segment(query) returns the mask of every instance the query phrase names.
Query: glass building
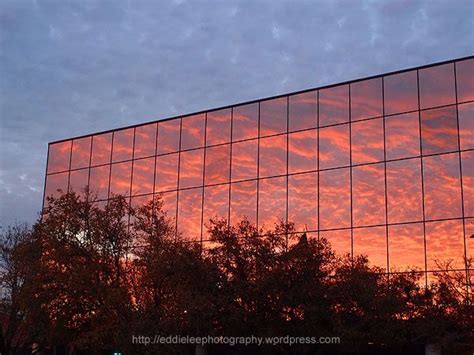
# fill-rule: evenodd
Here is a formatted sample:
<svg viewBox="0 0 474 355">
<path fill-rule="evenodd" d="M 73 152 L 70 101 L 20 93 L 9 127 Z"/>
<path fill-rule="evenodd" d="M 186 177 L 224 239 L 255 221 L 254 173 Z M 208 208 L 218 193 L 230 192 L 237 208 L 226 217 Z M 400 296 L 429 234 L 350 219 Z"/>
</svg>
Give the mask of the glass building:
<svg viewBox="0 0 474 355">
<path fill-rule="evenodd" d="M 326 237 L 338 253 L 367 254 L 371 262 L 389 272 L 396 272 L 412 265 L 429 273 L 437 269 L 436 260 L 451 259 L 455 269 L 466 270 L 465 257 L 474 257 L 474 57 L 460 59 L 206 111 L 50 143 L 49 147 L 45 188 L 45 196 L 58 194 L 58 189 L 79 191 L 87 184 L 104 202 L 114 194 L 126 194 L 134 206 L 144 203 L 161 193 L 168 216 L 176 220 L 177 230 L 193 241 L 202 241 L 204 248 L 209 240 L 206 226 L 211 217 L 224 217 L 232 224 L 245 217 L 258 225 L 271 227 L 280 219 L 294 222 L 298 231 L 308 230 L 308 235 Z"/>
</svg>

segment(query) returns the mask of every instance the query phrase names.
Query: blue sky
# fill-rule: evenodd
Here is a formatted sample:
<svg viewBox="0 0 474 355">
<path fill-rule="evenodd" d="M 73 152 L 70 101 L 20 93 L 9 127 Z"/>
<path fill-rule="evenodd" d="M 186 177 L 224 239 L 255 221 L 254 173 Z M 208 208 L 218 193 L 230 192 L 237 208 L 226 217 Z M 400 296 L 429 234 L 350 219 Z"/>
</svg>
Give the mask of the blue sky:
<svg viewBox="0 0 474 355">
<path fill-rule="evenodd" d="M 84 0 L 79 1 L 3 0 L 0 6 L 0 225 L 4 226 L 23 221 L 33 223 L 41 206 L 47 145 L 50 141 L 235 103 L 469 55 L 473 54 L 474 32 L 473 27 L 474 3 L 468 0 L 394 1 L 304 1 L 298 0 L 200 1 L 106 1 Z"/>
</svg>

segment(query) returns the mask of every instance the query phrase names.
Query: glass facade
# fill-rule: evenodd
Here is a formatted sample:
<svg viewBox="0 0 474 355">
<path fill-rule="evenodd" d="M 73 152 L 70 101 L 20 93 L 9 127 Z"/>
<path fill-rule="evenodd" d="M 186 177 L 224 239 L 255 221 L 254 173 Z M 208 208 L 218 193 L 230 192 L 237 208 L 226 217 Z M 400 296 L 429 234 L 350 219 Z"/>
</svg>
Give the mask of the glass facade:
<svg viewBox="0 0 474 355">
<path fill-rule="evenodd" d="M 465 269 L 464 256 L 474 256 L 474 161 L 474 57 L 462 59 L 327 87 L 136 126 L 49 144 L 45 195 L 58 195 L 58 189 L 80 192 L 87 184 L 103 202 L 118 194 L 126 195 L 134 205 L 152 198 L 154 194 L 161 194 L 168 216 L 176 221 L 177 231 L 190 240 L 202 242 L 205 248 L 209 238 L 206 227 L 212 218 L 225 218 L 232 224 L 245 217 L 258 226 L 271 227 L 280 220 L 294 222 L 298 231 L 309 231 L 310 236 L 326 236 L 338 253 L 367 254 L 372 263 L 389 272 L 398 272 L 411 265 L 430 273 L 440 267 L 439 261 L 449 260 L 457 269 Z"/>
</svg>

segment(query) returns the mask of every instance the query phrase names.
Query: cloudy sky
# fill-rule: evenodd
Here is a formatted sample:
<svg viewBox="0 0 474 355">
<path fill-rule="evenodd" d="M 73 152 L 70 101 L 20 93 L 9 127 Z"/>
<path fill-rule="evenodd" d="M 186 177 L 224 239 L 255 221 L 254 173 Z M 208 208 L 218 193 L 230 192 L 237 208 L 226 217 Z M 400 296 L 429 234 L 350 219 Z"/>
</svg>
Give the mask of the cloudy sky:
<svg viewBox="0 0 474 355">
<path fill-rule="evenodd" d="M 0 225 L 6 226 L 17 221 L 33 222 L 41 205 L 47 147 L 47 142 L 60 139 L 249 100 L 469 55 L 473 53 L 473 2 L 469 0 L 393 1 L 323 1 L 281 0 L 217 1 L 127 1 L 3 0 L 0 5 Z"/>
</svg>

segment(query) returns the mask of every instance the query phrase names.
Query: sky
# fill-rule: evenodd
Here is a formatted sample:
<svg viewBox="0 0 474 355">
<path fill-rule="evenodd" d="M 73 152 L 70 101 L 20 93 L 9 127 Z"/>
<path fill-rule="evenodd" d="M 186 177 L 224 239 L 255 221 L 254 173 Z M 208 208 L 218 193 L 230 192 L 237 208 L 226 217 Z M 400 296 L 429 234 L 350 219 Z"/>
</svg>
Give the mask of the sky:
<svg viewBox="0 0 474 355">
<path fill-rule="evenodd" d="M 166 1 L 26 0 L 3 0 L 0 4 L 0 227 L 20 222 L 34 223 L 41 207 L 48 142 L 61 139 L 275 95 L 465 56 L 473 54 L 474 32 L 473 27 L 474 3 L 469 0 L 394 1 L 276 0 L 225 1 L 185 0 Z"/>
</svg>

